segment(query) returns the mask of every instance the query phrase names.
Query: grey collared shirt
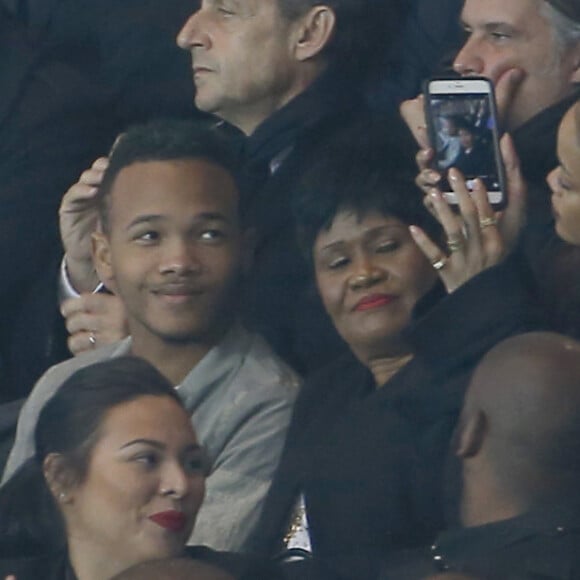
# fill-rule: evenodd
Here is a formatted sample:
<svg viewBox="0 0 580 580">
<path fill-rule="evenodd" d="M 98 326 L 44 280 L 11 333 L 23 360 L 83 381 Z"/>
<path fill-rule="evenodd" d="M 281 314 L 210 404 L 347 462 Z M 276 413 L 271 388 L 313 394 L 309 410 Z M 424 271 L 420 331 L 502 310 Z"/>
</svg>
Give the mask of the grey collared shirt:
<svg viewBox="0 0 580 580">
<path fill-rule="evenodd" d="M 206 496 L 189 543 L 207 545 L 215 549 L 243 551 L 245 543 L 257 525 L 260 509 L 279 459 L 299 384 L 298 376 L 275 355 L 261 337 L 236 326 L 191 371 L 176 389 L 192 416 L 192 422 L 212 464 L 213 470 L 206 483 Z M 3 477 L 4 482 L 34 453 L 34 430 L 40 410 L 68 377 L 78 369 L 106 359 L 129 354 L 132 339 L 128 338 L 121 342 L 98 349 L 52 367 L 37 383 L 20 414 L 15 442 L 10 454 Z"/>
</svg>

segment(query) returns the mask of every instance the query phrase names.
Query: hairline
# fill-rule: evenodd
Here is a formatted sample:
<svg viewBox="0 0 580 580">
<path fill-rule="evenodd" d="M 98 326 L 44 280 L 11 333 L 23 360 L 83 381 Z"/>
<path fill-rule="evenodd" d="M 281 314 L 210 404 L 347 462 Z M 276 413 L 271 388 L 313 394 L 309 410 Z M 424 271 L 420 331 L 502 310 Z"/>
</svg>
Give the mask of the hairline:
<svg viewBox="0 0 580 580">
<path fill-rule="evenodd" d="M 113 190 L 121 173 L 126 169 L 140 163 L 146 164 L 151 163 L 170 163 L 191 162 L 200 161 L 219 169 L 229 176 L 237 193 L 238 200 L 238 204 L 241 202 L 239 189 L 235 179 L 228 167 L 206 154 L 201 153 L 198 155 L 187 155 L 164 158 L 158 158 L 154 156 L 145 156 L 141 159 L 137 158 L 133 160 L 129 163 L 118 168 L 112 179 L 108 184 L 107 190 L 103 191 L 98 202 L 98 215 L 101 228 L 103 233 L 108 237 L 111 233 L 110 226 L 111 221 L 112 195 Z"/>
</svg>

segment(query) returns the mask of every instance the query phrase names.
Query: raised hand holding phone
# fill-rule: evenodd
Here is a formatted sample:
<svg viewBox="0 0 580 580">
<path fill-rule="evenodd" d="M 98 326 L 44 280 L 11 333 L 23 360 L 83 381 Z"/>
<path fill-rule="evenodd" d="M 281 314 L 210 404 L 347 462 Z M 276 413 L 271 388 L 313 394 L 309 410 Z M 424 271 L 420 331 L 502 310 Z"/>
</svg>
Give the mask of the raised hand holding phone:
<svg viewBox="0 0 580 580">
<path fill-rule="evenodd" d="M 449 294 L 484 270 L 500 262 L 513 247 L 523 224 L 525 208 L 526 189 L 511 139 L 507 134 L 502 138 L 501 149 L 506 169 L 506 186 L 510 203 L 505 211 L 497 212 L 491 207 L 487 190 L 481 180 L 475 180 L 473 191 L 469 191 L 464 178 L 458 170 L 452 169 L 449 173 L 449 180 L 458 201 L 459 213 L 453 211 L 440 190 L 432 187 L 425 202 L 442 225 L 447 238 L 444 250 L 416 226 L 411 226 L 410 231 L 415 241 L 438 273 Z"/>
<path fill-rule="evenodd" d="M 506 204 L 504 171 L 499 148 L 499 132 L 493 86 L 488 79 L 481 77 L 431 79 L 425 83 L 424 105 L 429 138 L 433 151 L 429 156 L 433 161 L 431 166 L 432 176 L 428 171 L 423 173 L 424 183 L 419 183 L 424 189 L 427 184 L 437 182 L 449 204 L 459 206 L 459 201 L 455 191 L 447 177 L 448 171 L 453 167 L 459 169 L 465 177 L 465 183 L 469 191 L 473 191 L 477 178 L 484 183 L 490 203 L 496 209 L 504 208 Z M 423 159 L 417 158 L 420 166 L 424 166 Z M 426 156 L 428 152 L 424 150 L 419 154 Z"/>
</svg>

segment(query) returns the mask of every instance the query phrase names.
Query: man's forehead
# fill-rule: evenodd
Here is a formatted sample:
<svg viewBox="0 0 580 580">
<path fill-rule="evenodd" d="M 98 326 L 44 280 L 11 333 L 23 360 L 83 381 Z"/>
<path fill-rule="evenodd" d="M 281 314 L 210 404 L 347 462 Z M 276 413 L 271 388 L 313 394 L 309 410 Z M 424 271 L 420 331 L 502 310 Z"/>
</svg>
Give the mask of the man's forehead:
<svg viewBox="0 0 580 580">
<path fill-rule="evenodd" d="M 128 165 L 119 171 L 111 187 L 111 199 L 122 198 L 124 203 L 130 201 L 136 205 L 144 202 L 149 203 L 157 200 L 162 204 L 169 193 L 181 193 L 186 200 L 202 203 L 213 209 L 224 206 L 237 205 L 239 193 L 232 175 L 224 167 L 204 158 L 139 161 Z M 135 195 L 136 190 L 140 195 Z"/>
<path fill-rule="evenodd" d="M 231 9 L 235 9 L 240 12 L 248 15 L 255 14 L 262 8 L 265 8 L 273 5 L 278 6 L 278 0 L 204 0 L 205 3 L 211 6 L 218 7 L 223 6 Z"/>
<path fill-rule="evenodd" d="M 540 16 L 540 6 L 545 0 L 466 0 L 461 15 L 462 21 L 470 26 L 510 25 L 513 26 L 525 24 L 530 18 Z"/>
</svg>

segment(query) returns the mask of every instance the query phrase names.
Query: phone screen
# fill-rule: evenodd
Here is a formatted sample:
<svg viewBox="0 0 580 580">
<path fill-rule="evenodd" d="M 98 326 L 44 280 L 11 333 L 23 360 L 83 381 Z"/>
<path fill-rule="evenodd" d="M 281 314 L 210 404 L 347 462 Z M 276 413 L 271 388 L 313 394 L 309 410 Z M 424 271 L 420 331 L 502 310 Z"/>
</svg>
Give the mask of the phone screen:
<svg viewBox="0 0 580 580">
<path fill-rule="evenodd" d="M 492 93 L 470 92 L 463 87 L 463 92 L 427 92 L 431 139 L 435 150 L 435 167 L 445 176 L 450 168 L 454 167 L 460 170 L 466 178 L 468 189 L 473 189 L 474 178 L 480 178 L 487 188 L 491 202 L 497 205 L 502 203 L 503 197 L 501 190 L 503 181 L 500 175 L 497 129 L 492 100 Z M 450 193 L 449 183 L 443 183 L 442 188 Z M 464 84 L 469 85 L 467 79 Z"/>
</svg>

